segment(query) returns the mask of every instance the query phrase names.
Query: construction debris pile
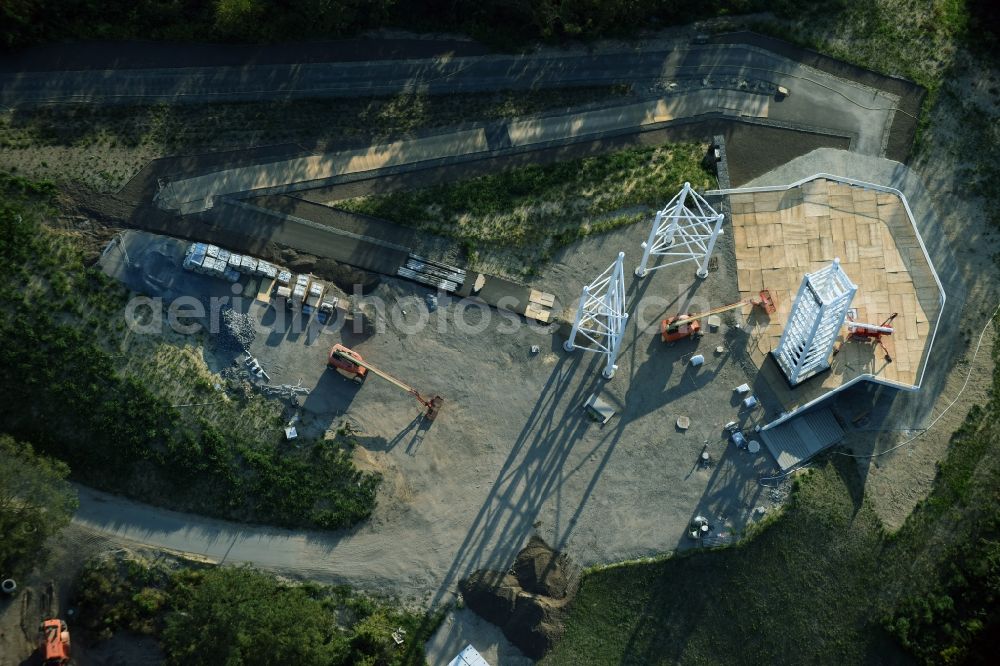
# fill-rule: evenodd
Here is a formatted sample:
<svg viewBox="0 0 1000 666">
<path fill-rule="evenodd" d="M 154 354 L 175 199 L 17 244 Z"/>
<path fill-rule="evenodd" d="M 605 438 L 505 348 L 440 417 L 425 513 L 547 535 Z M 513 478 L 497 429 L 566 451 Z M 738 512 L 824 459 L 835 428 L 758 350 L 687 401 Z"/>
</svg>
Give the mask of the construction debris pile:
<svg viewBox="0 0 1000 666">
<path fill-rule="evenodd" d="M 230 307 L 226 307 L 221 312 L 220 327 L 216 339 L 218 350 L 233 353 L 245 352 L 255 339 L 256 332 L 252 318 L 247 314 L 238 313 Z"/>
<path fill-rule="evenodd" d="M 307 395 L 311 392 L 308 388 L 301 386 L 301 379 L 297 385 L 282 384 L 282 385 L 262 385 L 258 388 L 266 395 L 286 399 L 301 395 Z"/>
</svg>

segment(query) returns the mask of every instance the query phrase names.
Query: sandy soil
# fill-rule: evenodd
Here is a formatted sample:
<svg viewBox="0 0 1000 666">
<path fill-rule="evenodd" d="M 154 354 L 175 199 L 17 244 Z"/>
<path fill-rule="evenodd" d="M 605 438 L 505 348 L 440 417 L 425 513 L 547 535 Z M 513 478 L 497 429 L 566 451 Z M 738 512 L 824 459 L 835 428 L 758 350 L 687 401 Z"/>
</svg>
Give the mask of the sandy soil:
<svg viewBox="0 0 1000 666">
<path fill-rule="evenodd" d="M 526 656 L 509 642 L 498 627 L 486 621 L 470 610 L 464 608 L 448 613 L 440 629 L 426 646 L 426 655 L 428 664 L 446 664 L 468 645 L 473 645 L 489 664 L 497 666 L 529 666 L 535 662 Z"/>
<path fill-rule="evenodd" d="M 662 270 L 641 281 L 630 275 L 647 227 L 638 225 L 569 247 L 538 280 L 536 286 L 554 293 L 562 307 L 573 303 L 583 283 L 603 271 L 621 248 L 627 250 L 628 298 L 646 302 L 627 332 L 615 379 L 602 380 L 598 356 L 584 352 L 565 353 L 559 335 L 524 325 L 522 319 L 469 307 L 464 325 L 455 321 L 465 306 L 442 298 L 439 309 L 428 315 L 422 306 L 427 290 L 411 283 L 386 279 L 373 294 L 388 304 L 383 331 L 369 337 L 307 328 L 298 332 L 259 304 L 249 310 L 260 325 L 252 350 L 275 383 L 302 383 L 313 391 L 304 401 L 300 429 L 317 437 L 347 420 L 360 430 L 358 462 L 387 476 L 372 520 L 349 535 L 308 535 L 314 545 L 286 556 L 240 537 L 227 557 L 323 578 L 330 577 L 436 604 L 449 598 L 457 580 L 472 570 L 506 565 L 534 532 L 584 565 L 648 555 L 690 545 L 684 530 L 695 514 L 711 515 L 717 534 L 739 533 L 757 505 L 771 503 L 756 480 L 774 464 L 763 452 L 755 457 L 727 448 L 722 425 L 733 419 L 751 425 L 760 414 L 740 416 L 731 390 L 747 378 L 729 352 L 714 354 L 715 345 L 726 345 L 726 330 L 707 334 L 701 341 L 665 346 L 655 334 L 660 316 L 680 310 L 682 300 L 694 311 L 737 300 L 728 237 L 719 246 L 720 269 L 704 281 L 695 280 L 693 264 Z M 394 386 L 373 377 L 361 388 L 324 368 L 325 352 L 335 341 L 343 341 L 378 366 L 429 393 L 445 396 L 445 407 L 432 426 L 420 420 L 420 406 Z M 581 410 L 586 397 L 597 391 L 620 411 L 604 428 L 590 421 Z M 718 463 L 705 471 L 694 464 L 705 445 Z M 685 362 L 696 350 L 706 355 L 706 364 L 696 371 Z M 689 431 L 679 432 L 673 422 L 682 414 L 692 418 Z M 127 521 L 109 521 L 117 529 L 128 528 Z M 477 323 L 486 311 L 491 321 Z"/>
<path fill-rule="evenodd" d="M 934 112 L 925 149 L 913 166 L 933 196 L 941 223 L 940 230 L 953 250 L 958 282 L 962 283 L 961 309 L 949 325 L 942 324 L 935 361 L 944 364 L 947 380 L 927 417 L 934 420 L 951 402 L 955 403 L 930 431 L 897 451 L 875 460 L 867 468 L 866 490 L 883 520 L 891 528 L 899 527 L 912 510 L 929 492 L 936 474 L 936 465 L 946 455 L 951 435 L 962 422 L 971 406 L 987 402 L 993 375 L 992 348 L 995 336 L 988 329 L 974 365 L 973 356 L 981 331 L 1000 302 L 996 257 L 1000 245 L 996 229 L 986 218 L 986 213 L 997 205 L 971 191 L 963 174 L 980 169 L 975 153 L 955 149 L 963 145 L 963 120 L 952 105 L 943 102 Z M 983 119 L 1000 117 L 1000 97 L 996 89 L 996 73 L 960 53 L 967 62 L 958 70 L 965 73 L 947 82 L 947 90 L 953 91 Z M 918 434 L 902 432 L 885 437 L 883 448 Z M 895 428 L 907 427 L 911 421 L 894 424 Z M 967 378 L 968 386 L 960 393 Z"/>
</svg>

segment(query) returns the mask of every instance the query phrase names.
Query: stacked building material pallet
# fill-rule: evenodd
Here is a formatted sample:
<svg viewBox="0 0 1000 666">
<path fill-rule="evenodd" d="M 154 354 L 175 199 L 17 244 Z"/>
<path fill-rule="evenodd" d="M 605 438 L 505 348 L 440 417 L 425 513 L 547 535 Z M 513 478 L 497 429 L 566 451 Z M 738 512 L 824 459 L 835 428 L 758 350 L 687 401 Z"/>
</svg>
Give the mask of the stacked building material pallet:
<svg viewBox="0 0 1000 666">
<path fill-rule="evenodd" d="M 278 273 L 278 268 L 268 262 L 246 255 L 240 255 L 212 244 L 200 243 L 195 242 L 189 246 L 182 264 L 183 268 L 190 271 L 222 278 L 232 282 L 240 281 L 241 275 L 265 277 L 265 281 L 274 279 Z"/>
<path fill-rule="evenodd" d="M 529 294 L 529 302 L 525 308 L 524 315 L 537 321 L 544 323 L 548 323 L 551 316 L 551 309 L 554 305 L 554 295 L 549 293 L 532 289 Z"/>
<path fill-rule="evenodd" d="M 466 270 L 410 254 L 405 265 L 397 269 L 397 275 L 427 285 L 451 292 L 456 292 L 466 279 Z"/>
</svg>

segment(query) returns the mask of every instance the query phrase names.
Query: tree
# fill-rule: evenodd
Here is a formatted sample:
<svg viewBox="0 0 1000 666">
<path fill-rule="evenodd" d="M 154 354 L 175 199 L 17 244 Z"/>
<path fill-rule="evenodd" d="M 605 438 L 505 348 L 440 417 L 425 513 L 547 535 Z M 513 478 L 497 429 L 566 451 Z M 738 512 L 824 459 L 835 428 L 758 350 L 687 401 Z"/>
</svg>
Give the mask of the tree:
<svg viewBox="0 0 1000 666">
<path fill-rule="evenodd" d="M 178 589 L 174 597 L 174 609 L 167 617 L 163 640 L 170 662 L 175 664 L 216 666 L 225 665 L 265 666 L 283 664 L 337 664 L 346 647 L 342 638 L 332 632 L 336 620 L 304 588 L 284 585 L 274 578 L 247 567 L 238 568 L 222 567 L 206 571 L 199 579 Z"/>
<path fill-rule="evenodd" d="M 35 452 L 30 445 L 17 442 L 7 435 L 0 435 L 0 536 L 0 575 L 7 576 L 22 573 L 36 563 L 45 540 L 68 524 L 78 505 L 76 493 L 66 479 L 70 470 L 66 464 Z"/>
</svg>

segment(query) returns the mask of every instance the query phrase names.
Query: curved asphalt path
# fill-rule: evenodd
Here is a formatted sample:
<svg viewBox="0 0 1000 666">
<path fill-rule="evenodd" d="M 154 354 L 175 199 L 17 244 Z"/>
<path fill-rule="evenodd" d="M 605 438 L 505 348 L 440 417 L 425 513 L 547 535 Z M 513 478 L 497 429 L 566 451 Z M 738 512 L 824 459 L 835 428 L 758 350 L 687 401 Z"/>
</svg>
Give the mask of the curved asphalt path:
<svg viewBox="0 0 1000 666">
<path fill-rule="evenodd" d="M 619 84 L 634 85 L 638 91 L 653 90 L 659 84 L 679 79 L 694 80 L 705 87 L 728 87 L 739 80 L 766 81 L 788 87 L 793 94 L 775 107 L 771 120 L 802 128 L 816 128 L 854 138 L 858 144 L 851 149 L 870 155 L 881 155 L 899 97 L 804 66 L 793 60 L 749 45 L 679 45 L 671 49 L 618 51 L 597 54 L 541 55 L 502 55 L 352 62 L 76 71 L 0 73 L 0 106 L 20 108 L 46 104 L 75 103 L 125 104 L 167 102 L 172 103 L 392 95 L 408 92 L 436 94 Z"/>
</svg>

